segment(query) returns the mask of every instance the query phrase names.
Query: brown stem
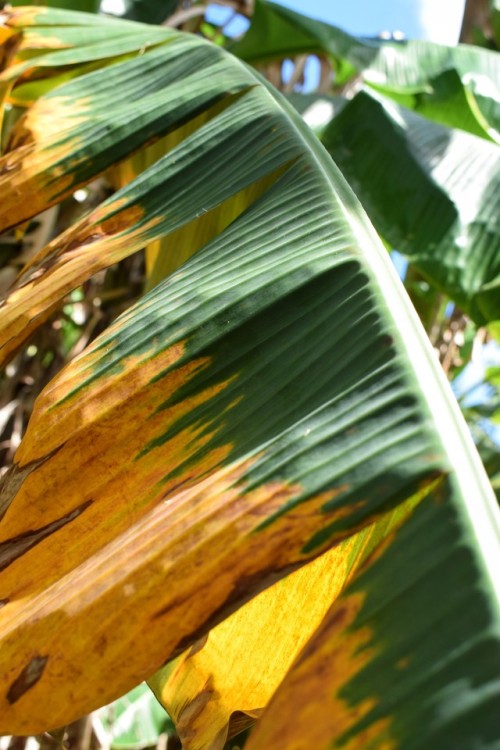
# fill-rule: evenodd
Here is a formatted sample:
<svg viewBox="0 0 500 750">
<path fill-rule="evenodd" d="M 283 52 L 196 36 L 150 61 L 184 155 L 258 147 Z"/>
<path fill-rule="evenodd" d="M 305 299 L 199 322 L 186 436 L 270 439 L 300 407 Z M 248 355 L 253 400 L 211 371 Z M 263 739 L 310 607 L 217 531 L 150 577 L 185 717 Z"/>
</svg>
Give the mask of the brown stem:
<svg viewBox="0 0 500 750">
<path fill-rule="evenodd" d="M 480 30 L 486 38 L 492 38 L 492 32 L 490 18 L 490 9 L 488 0 L 466 0 L 461 30 L 459 40 L 462 43 L 469 43 L 474 44 L 477 40 L 477 30 Z"/>
</svg>

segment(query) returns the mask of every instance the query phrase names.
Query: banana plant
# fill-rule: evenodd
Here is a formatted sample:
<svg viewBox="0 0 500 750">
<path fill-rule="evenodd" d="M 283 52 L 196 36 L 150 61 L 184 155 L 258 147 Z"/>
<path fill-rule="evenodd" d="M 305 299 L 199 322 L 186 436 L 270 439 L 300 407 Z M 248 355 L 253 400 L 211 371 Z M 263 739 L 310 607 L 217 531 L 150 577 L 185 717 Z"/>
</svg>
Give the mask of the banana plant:
<svg viewBox="0 0 500 750">
<path fill-rule="evenodd" d="M 323 54 L 330 60 L 334 69 L 334 83 L 338 88 L 352 83 L 356 89 L 361 83 L 430 119 L 450 127 L 457 127 L 496 143 L 500 143 L 500 62 L 497 52 L 469 45 L 446 46 L 423 40 L 389 40 L 357 38 L 334 26 L 314 20 L 280 5 L 266 0 L 256 0 L 250 30 L 240 39 L 230 44 L 230 51 L 254 65 L 304 54 Z"/>
<path fill-rule="evenodd" d="M 56 375 L 39 397 L 13 465 L 3 478 L 0 500 L 0 733 L 30 734 L 61 726 L 112 700 L 146 679 L 175 721 L 185 748 L 222 748 L 227 736 L 257 719 L 248 748 L 493 748 L 498 741 L 500 646 L 500 520 L 492 490 L 449 386 L 383 245 L 351 189 L 325 149 L 283 97 L 241 60 L 200 38 L 167 29 L 61 10 L 23 7 L 3 10 L 0 34 L 5 153 L 0 157 L 1 227 L 18 227 L 113 167 L 122 187 L 33 256 L 6 295 L 0 311 L 0 349 L 4 363 L 21 349 L 71 292 L 99 271 L 146 247 L 151 289 Z"/>
</svg>

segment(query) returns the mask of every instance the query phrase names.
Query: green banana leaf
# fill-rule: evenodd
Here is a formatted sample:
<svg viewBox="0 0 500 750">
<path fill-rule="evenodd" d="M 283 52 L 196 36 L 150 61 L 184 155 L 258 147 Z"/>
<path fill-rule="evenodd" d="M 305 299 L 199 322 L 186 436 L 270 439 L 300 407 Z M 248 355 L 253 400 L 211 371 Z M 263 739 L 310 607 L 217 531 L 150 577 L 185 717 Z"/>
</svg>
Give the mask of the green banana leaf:
<svg viewBox="0 0 500 750">
<path fill-rule="evenodd" d="M 178 0 L 124 0 L 124 12 L 119 16 L 125 18 L 135 21 L 152 24 L 159 24 L 175 12 L 178 4 Z M 98 12 L 102 4 L 100 0 L 41 0 L 31 5 L 47 6 L 53 8 L 94 13 Z M 23 0 L 13 0 L 9 4 L 15 7 L 20 6 L 25 6 L 28 4 Z"/>
<path fill-rule="evenodd" d="M 500 205 L 500 153 L 498 147 L 472 135 L 435 124 L 384 98 L 371 95 L 365 91 L 359 93 L 322 131 L 322 141 L 360 199 L 380 234 L 409 259 L 422 274 L 452 299 L 480 325 L 500 318 L 500 230 L 497 222 Z"/>
<path fill-rule="evenodd" d="M 169 116 L 177 140 L 165 142 L 166 155 L 39 253 L 0 309 L 0 326 L 7 349 L 25 341 L 22 328 L 54 308 L 70 288 L 128 254 L 159 240 L 174 270 L 58 374 L 38 399 L 27 431 L 0 491 L 0 560 L 0 733 L 33 733 L 61 725 L 118 697 L 184 650 L 259 591 L 363 529 L 386 527 L 388 514 L 401 508 L 401 526 L 381 542 L 300 658 L 302 687 L 320 684 L 326 699 L 308 689 L 307 718 L 297 735 L 283 734 L 280 747 L 412 747 L 431 747 L 457 748 L 491 747 L 500 691 L 500 522 L 495 499 L 460 412 L 386 252 L 359 203 L 328 154 L 287 102 L 242 62 L 201 39 L 170 32 L 164 50 L 177 44 L 183 55 L 162 58 L 166 86 L 153 79 L 158 100 L 183 101 Z M 96 70 L 42 96 L 12 132 L 12 149 L 5 157 L 14 191 L 32 190 L 45 175 L 41 161 L 29 162 L 25 149 L 43 159 L 49 175 L 38 203 L 48 205 L 110 163 L 115 139 L 117 161 L 128 155 L 118 135 L 127 131 L 133 151 L 166 134 L 163 118 L 117 116 L 117 130 L 100 97 Z M 106 59 L 103 76 L 120 87 L 120 96 L 140 98 L 134 64 L 146 91 L 145 60 L 153 67 L 162 47 L 151 46 L 129 61 Z M 192 70 L 204 56 L 214 87 L 208 95 Z M 46 113 L 56 111 L 60 133 L 45 134 Z M 109 157 L 103 158 L 90 131 L 97 128 Z M 49 11 L 33 11 L 29 21 L 47 20 Z M 294 670 L 281 689 L 295 693 Z M 295 720 L 295 703 L 289 703 L 289 725 Z M 85 166 L 86 148 L 97 166 Z M 58 17 L 70 28 L 73 14 Z M 404 670 L 403 683 L 390 677 Z M 325 715 L 342 717 L 334 726 Z"/>
<path fill-rule="evenodd" d="M 146 685 L 142 684 L 108 706 L 102 708 L 97 712 L 96 717 L 101 723 L 112 750 L 139 750 L 157 745 L 158 740 L 161 734 L 173 733 L 173 726 L 169 718 Z"/>
<path fill-rule="evenodd" d="M 179 4 L 179 0 L 125 0 L 124 5 L 124 12 L 121 17 L 144 23 L 155 24 L 159 24 L 163 22 L 176 11 Z"/>
<path fill-rule="evenodd" d="M 59 8 L 67 10 L 79 11 L 91 13 L 95 13 L 99 11 L 100 0 L 39 0 L 40 1 L 32 4 L 34 5 L 47 6 L 53 8 Z M 12 0 L 8 4 L 15 7 L 26 5 L 28 4 L 23 0 Z"/>
<path fill-rule="evenodd" d="M 334 85 L 341 86 L 354 77 L 360 77 L 365 84 L 393 98 L 422 115 L 445 125 L 463 129 L 487 139 L 500 143 L 500 58 L 495 52 L 467 45 L 459 45 L 453 48 L 425 41 L 391 41 L 356 38 L 335 27 L 306 17 L 280 5 L 262 0 L 255 0 L 255 9 L 250 28 L 244 36 L 229 47 L 232 53 L 253 64 L 306 53 L 327 55 L 333 62 L 336 70 Z"/>
</svg>

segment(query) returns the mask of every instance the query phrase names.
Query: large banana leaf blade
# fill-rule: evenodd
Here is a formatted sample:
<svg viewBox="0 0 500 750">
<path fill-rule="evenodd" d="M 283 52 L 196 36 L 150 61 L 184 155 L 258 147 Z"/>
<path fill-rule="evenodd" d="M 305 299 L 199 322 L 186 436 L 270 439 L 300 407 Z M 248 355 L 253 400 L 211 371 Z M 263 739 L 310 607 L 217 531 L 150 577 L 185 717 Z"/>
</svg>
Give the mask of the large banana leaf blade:
<svg viewBox="0 0 500 750">
<path fill-rule="evenodd" d="M 500 620 L 497 572 L 500 548 L 498 514 L 486 476 L 443 376 L 383 248 L 359 204 L 325 150 L 293 111 L 244 64 L 213 48 L 222 77 L 237 78 L 240 88 L 224 99 L 225 108 L 100 210 L 93 235 L 77 226 L 68 245 L 60 239 L 40 253 L 31 283 L 50 276 L 54 268 L 77 284 L 99 264 L 114 262 L 117 246 L 131 238 L 136 248 L 193 222 L 208 208 L 224 205 L 231 193 L 254 190 L 242 213 L 110 327 L 56 377 L 39 397 L 26 435 L 2 484 L 0 536 L 0 642 L 3 669 L 0 674 L 0 733 L 33 733 L 65 723 L 126 692 L 200 637 L 261 589 L 379 519 L 403 502 L 421 501 L 434 521 L 449 575 L 447 586 L 465 587 L 482 604 L 483 619 L 468 618 L 461 637 L 471 653 L 486 631 L 497 639 Z M 189 56 L 210 48 L 200 39 L 189 39 L 178 75 L 190 111 L 178 115 L 178 126 L 213 105 L 189 73 Z M 475 707 L 470 735 L 479 746 L 492 719 L 491 691 L 483 692 L 469 663 Z M 454 643 L 436 639 L 437 659 L 447 659 Z M 434 588 L 425 603 L 431 609 L 441 604 L 442 589 Z M 453 688 L 452 678 L 431 687 L 433 697 Z M 449 536 L 456 529 L 464 551 L 456 558 Z M 88 91 L 90 72 L 67 84 Z M 414 555 L 409 580 L 419 576 L 423 558 Z M 216 137 L 223 117 L 230 135 Z M 457 612 L 451 609 L 444 614 L 451 627 Z M 498 662 L 498 651 L 490 649 L 490 667 Z M 130 122 L 131 139 L 141 124 Z M 335 677 L 350 682 L 353 671 Z M 397 622 L 398 596 L 391 610 Z M 63 131 L 73 114 L 63 115 Z"/>
</svg>

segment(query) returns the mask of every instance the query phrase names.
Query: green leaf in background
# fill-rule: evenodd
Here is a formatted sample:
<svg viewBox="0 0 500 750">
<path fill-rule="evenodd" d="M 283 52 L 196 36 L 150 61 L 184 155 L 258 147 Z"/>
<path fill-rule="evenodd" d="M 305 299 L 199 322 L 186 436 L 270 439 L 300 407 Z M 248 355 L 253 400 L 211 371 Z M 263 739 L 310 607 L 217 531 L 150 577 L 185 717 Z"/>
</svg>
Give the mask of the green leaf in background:
<svg viewBox="0 0 500 750">
<path fill-rule="evenodd" d="M 123 0 L 124 11 L 121 15 L 121 17 L 135 21 L 151 24 L 161 24 L 175 12 L 179 4 L 179 0 Z"/>
<path fill-rule="evenodd" d="M 435 124 L 385 98 L 374 97 L 367 92 L 361 92 L 345 106 L 323 131 L 322 141 L 362 202 L 380 234 L 411 261 L 420 272 L 451 298 L 479 324 L 500 318 L 500 153 L 498 147 L 472 135 Z"/>
<path fill-rule="evenodd" d="M 365 83 L 425 116 L 443 124 L 463 129 L 485 138 L 500 142 L 500 64 L 498 55 L 488 50 L 461 44 L 453 48 L 425 41 L 391 41 L 356 38 L 333 26 L 308 18 L 286 8 L 264 0 L 255 0 L 255 10 L 249 31 L 229 48 L 232 52 L 252 64 L 307 53 L 325 53 L 331 58 L 336 69 L 335 86 L 341 86 L 355 75 L 360 76 Z"/>
<path fill-rule="evenodd" d="M 250 28 L 241 38 L 229 45 L 229 50 L 234 54 L 252 64 L 260 63 L 307 53 L 324 53 L 329 55 L 334 63 L 336 72 L 335 81 L 336 86 L 345 83 L 356 71 L 365 67 L 374 59 L 378 50 L 378 45 L 365 44 L 338 28 L 302 15 L 283 6 L 261 0 L 255 0 L 254 8 Z"/>
<path fill-rule="evenodd" d="M 79 11 L 91 13 L 97 13 L 100 5 L 100 0 L 42 0 L 26 2 L 26 0 L 10 0 L 8 4 L 15 7 L 20 6 L 32 5 L 35 6 L 42 6 L 67 10 Z"/>
<path fill-rule="evenodd" d="M 157 744 L 159 736 L 166 733 L 170 734 L 174 732 L 174 727 L 165 711 L 147 685 L 143 683 L 113 703 L 102 708 L 97 711 L 97 717 L 100 721 L 107 736 L 110 747 L 114 750 L 139 750 Z"/>
</svg>

